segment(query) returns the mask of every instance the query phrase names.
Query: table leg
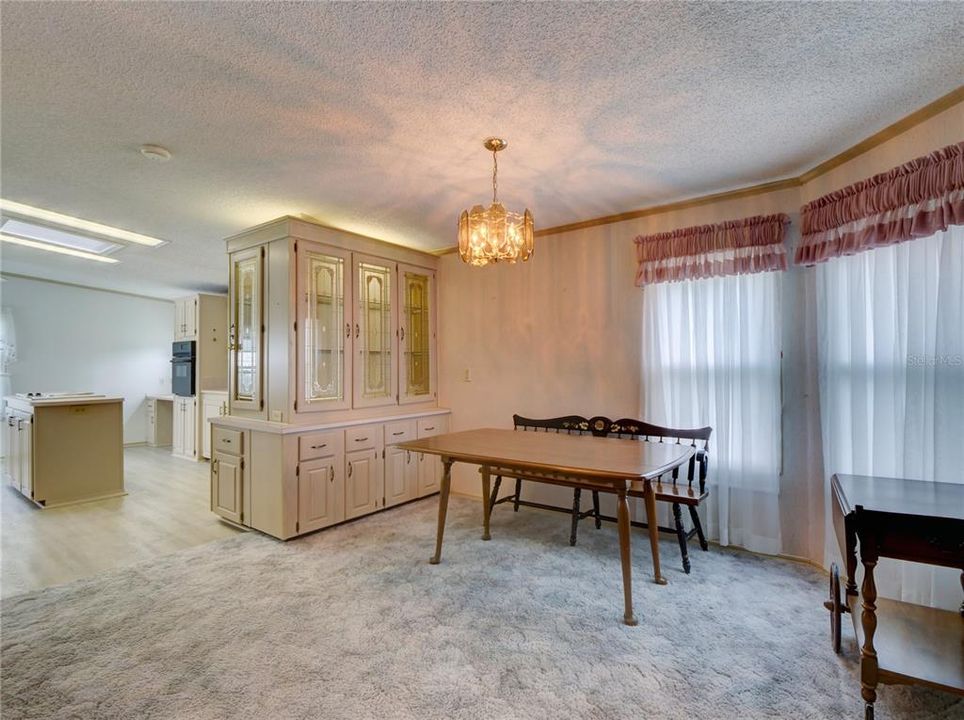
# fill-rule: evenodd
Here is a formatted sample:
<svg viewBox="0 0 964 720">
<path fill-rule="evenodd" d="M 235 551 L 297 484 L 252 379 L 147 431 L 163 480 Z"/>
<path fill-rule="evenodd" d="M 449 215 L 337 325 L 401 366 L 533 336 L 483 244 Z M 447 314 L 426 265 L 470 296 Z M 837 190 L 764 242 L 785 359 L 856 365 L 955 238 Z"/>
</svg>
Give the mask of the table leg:
<svg viewBox="0 0 964 720">
<path fill-rule="evenodd" d="M 647 515 L 647 519 L 655 581 L 656 584 L 666 585 L 667 581 L 661 574 L 659 553 L 658 536 L 659 532 L 656 505 L 655 492 L 650 481 L 646 481 L 644 488 L 644 499 Z"/>
<path fill-rule="evenodd" d="M 625 489 L 619 491 L 617 499 L 617 516 L 624 596 L 624 624 L 634 626 L 639 623 L 633 614 L 632 599 L 632 579 L 629 504 Z"/>
<path fill-rule="evenodd" d="M 862 608 L 861 621 L 864 637 L 864 643 L 861 649 L 861 693 L 865 703 L 865 714 L 867 718 L 873 718 L 873 709 L 876 698 L 876 689 L 878 682 L 878 661 L 873 642 L 877 625 L 876 606 L 877 592 L 874 577 L 874 570 L 877 563 L 877 557 L 873 539 L 868 537 L 861 537 L 861 561 L 864 567 L 864 577 L 861 589 Z M 868 550 L 864 550 L 865 544 Z"/>
<path fill-rule="evenodd" d="M 490 514 L 491 510 L 490 501 L 490 470 L 488 466 L 482 466 L 480 470 L 482 477 L 483 505 L 483 531 L 482 540 L 487 541 L 491 539 L 490 532 Z"/>
<path fill-rule="evenodd" d="M 453 462 L 451 459 L 443 457 L 443 474 L 440 486 L 437 533 L 435 555 L 429 560 L 430 564 L 439 564 L 441 559 L 441 553 L 451 482 L 451 469 Z"/>
</svg>

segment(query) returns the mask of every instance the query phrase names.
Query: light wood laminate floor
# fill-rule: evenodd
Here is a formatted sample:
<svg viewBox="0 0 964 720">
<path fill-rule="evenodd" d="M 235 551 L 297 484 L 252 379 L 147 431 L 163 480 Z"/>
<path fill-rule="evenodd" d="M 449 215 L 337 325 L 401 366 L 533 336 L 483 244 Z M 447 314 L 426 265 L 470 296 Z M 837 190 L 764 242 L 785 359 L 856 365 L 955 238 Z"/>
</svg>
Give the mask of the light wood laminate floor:
<svg viewBox="0 0 964 720">
<path fill-rule="evenodd" d="M 49 509 L 39 509 L 6 484 L 0 493 L 2 552 L 0 556 L 0 594 L 5 597 L 31 590 L 56 585 L 233 535 L 239 531 L 219 521 L 209 508 L 209 466 L 172 457 L 169 448 L 137 447 L 125 448 L 125 483 L 128 496 Z"/>
</svg>

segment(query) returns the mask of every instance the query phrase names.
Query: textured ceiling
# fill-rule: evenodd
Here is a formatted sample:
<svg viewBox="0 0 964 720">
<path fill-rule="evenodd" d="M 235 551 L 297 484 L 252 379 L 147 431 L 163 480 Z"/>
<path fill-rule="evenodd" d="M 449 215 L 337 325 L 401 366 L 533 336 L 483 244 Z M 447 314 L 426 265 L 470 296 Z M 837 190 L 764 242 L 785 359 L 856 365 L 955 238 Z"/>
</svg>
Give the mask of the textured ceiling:
<svg viewBox="0 0 964 720">
<path fill-rule="evenodd" d="M 531 207 L 539 228 L 796 174 L 955 88 L 964 76 L 964 3 L 581 3 L 60 3 L 2 3 L 2 149 L 1 196 L 170 240 L 158 250 L 125 249 L 114 267 L 4 247 L 3 270 L 169 297 L 191 289 L 216 289 L 227 282 L 222 237 L 283 214 L 308 214 L 328 224 L 429 250 L 452 244 L 458 211 L 488 198 L 490 159 L 481 147 L 483 137 L 499 133 L 511 143 L 500 159 L 500 194 L 508 206 Z M 163 144 L 175 155 L 167 164 L 150 163 L 136 152 L 141 143 Z"/>
</svg>

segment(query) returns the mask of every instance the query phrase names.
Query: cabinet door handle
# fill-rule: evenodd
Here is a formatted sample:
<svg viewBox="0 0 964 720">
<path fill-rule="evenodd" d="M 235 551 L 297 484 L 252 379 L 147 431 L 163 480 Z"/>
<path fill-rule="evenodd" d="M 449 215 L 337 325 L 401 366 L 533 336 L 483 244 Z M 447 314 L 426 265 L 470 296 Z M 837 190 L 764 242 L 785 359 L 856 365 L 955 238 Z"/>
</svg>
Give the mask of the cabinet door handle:
<svg viewBox="0 0 964 720">
<path fill-rule="evenodd" d="M 419 462 L 425 461 L 424 460 L 424 453 L 420 453 L 422 454 L 419 454 Z"/>
<path fill-rule="evenodd" d="M 346 338 L 350 338 L 351 336 L 351 325 L 350 323 L 346 323 Z"/>
<path fill-rule="evenodd" d="M 334 482 L 334 467 L 332 464 L 329 469 L 329 474 L 330 482 Z"/>
<path fill-rule="evenodd" d="M 355 339 L 359 338 L 360 334 L 360 327 L 358 323 L 356 323 L 355 326 Z"/>
<path fill-rule="evenodd" d="M 400 327 L 400 341 L 404 343 L 405 337 L 405 331 L 404 327 Z"/>
<path fill-rule="evenodd" d="M 352 475 L 352 464 L 353 463 L 349 462 L 348 467 L 348 476 L 351 477 Z"/>
<path fill-rule="evenodd" d="M 406 464 L 410 464 L 411 460 L 411 455 L 410 451 L 406 451 Z"/>
</svg>

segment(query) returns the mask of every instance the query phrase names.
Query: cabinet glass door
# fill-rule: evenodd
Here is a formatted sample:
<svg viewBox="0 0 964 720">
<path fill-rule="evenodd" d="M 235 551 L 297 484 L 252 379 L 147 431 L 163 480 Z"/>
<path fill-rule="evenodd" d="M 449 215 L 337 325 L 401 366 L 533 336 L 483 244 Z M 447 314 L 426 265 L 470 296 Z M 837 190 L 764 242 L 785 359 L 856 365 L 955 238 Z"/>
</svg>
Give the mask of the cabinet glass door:
<svg viewBox="0 0 964 720">
<path fill-rule="evenodd" d="M 400 403 L 430 401 L 435 395 L 434 364 L 434 272 L 416 267 L 399 266 L 399 276 L 401 316 L 399 322 L 399 342 L 402 354 L 400 368 Z"/>
<path fill-rule="evenodd" d="M 351 326 L 345 310 L 350 311 L 350 302 L 346 293 L 346 270 L 349 265 L 349 254 L 302 241 L 298 251 L 298 294 L 300 311 L 298 319 L 299 353 L 297 370 L 300 398 L 296 406 L 298 412 L 349 408 L 348 379 L 346 354 L 351 342 Z"/>
<path fill-rule="evenodd" d="M 232 408 L 262 410 L 262 274 L 263 256 L 261 247 L 235 254 L 232 258 L 231 297 L 231 324 L 230 331 Z"/>
<path fill-rule="evenodd" d="M 389 263 L 379 259 L 356 256 L 354 263 L 357 286 L 356 293 L 354 338 L 356 363 L 353 369 L 355 377 L 354 407 L 392 404 L 396 402 L 395 382 L 397 362 L 394 350 L 396 341 L 393 278 L 395 274 L 395 263 Z"/>
</svg>

